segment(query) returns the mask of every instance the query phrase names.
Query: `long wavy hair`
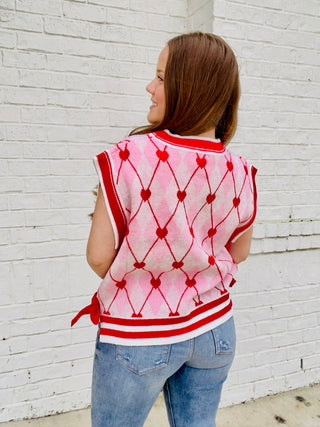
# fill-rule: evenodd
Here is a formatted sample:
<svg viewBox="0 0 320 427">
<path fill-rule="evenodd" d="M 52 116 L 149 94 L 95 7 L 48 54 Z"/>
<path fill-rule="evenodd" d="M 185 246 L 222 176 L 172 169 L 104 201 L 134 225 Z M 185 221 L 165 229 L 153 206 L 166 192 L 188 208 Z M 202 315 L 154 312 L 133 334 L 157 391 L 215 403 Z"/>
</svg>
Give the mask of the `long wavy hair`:
<svg viewBox="0 0 320 427">
<path fill-rule="evenodd" d="M 166 105 L 164 117 L 161 122 L 137 128 L 131 131 L 130 135 L 141 134 L 167 129 L 173 133 L 184 136 L 191 135 L 198 135 L 215 127 L 216 136 L 225 146 L 235 133 L 237 122 L 237 114 L 240 91 L 238 65 L 233 51 L 225 41 L 216 35 L 210 33 L 194 32 L 180 35 L 171 39 L 168 43 L 169 53 L 164 75 L 164 86 Z"/>
</svg>

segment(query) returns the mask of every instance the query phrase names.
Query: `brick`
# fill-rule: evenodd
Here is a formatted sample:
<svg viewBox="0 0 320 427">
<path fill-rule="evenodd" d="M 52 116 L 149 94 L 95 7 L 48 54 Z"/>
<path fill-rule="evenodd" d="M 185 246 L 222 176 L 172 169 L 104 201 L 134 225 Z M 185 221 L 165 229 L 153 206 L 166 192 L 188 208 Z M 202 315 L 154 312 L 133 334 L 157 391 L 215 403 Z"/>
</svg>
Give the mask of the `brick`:
<svg viewBox="0 0 320 427">
<path fill-rule="evenodd" d="M 6 139 L 5 133 L 6 135 L 6 130 L 3 126 L 1 129 L 0 127 L 0 141 L 2 141 Z M 1 98 L 1 94 L 0 96 Z"/>
<path fill-rule="evenodd" d="M 286 348 L 287 358 L 288 358 L 292 360 L 300 360 L 300 359 L 312 354 L 316 353 L 316 348 L 317 346 L 313 339 L 313 342 L 307 344 L 307 343 L 300 344 L 293 346 L 292 346 L 287 349 Z M 286 358 L 282 359 L 286 361 Z"/>
<path fill-rule="evenodd" d="M 46 138 L 46 128 L 43 126 L 24 124 L 19 123 L 13 125 L 9 124 L 6 126 L 7 136 L 7 140 L 12 141 L 44 141 Z"/>
<path fill-rule="evenodd" d="M 82 194 L 77 194 L 79 193 L 74 194 L 70 193 L 68 194 L 62 193 L 58 193 L 60 194 L 54 194 L 50 197 L 51 201 L 50 203 L 52 208 L 82 208 L 80 207 L 87 208 L 88 206 L 88 195 L 84 193 Z"/>
<path fill-rule="evenodd" d="M 168 2 L 168 6 L 169 14 L 173 16 L 182 17 L 187 18 L 187 8 L 184 0 L 178 0 L 174 2 Z"/>
<path fill-rule="evenodd" d="M 67 156 L 68 158 L 68 148 L 66 145 L 60 144 L 56 144 L 51 143 L 53 144 L 48 144 L 48 157 L 52 159 L 65 159 Z M 33 158 L 37 156 L 35 155 L 34 155 Z M 24 156 L 27 157 L 29 156 Z"/>
<path fill-rule="evenodd" d="M 20 212 L 11 212 L 9 216 L 7 212 L 0 212 L 0 227 L 20 227 L 25 225 L 25 219 L 24 214 L 21 210 Z"/>
<path fill-rule="evenodd" d="M 69 56 L 63 55 L 47 54 L 47 66 L 48 70 L 54 71 L 65 72 L 70 72 L 77 73 L 88 74 L 90 65 L 90 61 L 88 58 L 84 57 Z"/>
<path fill-rule="evenodd" d="M 84 87 L 87 92 L 97 92 L 108 93 L 112 85 L 112 79 L 104 77 L 88 76 L 84 76 L 77 75 L 73 76 L 66 76 L 66 89 L 73 91 L 82 91 Z"/>
<path fill-rule="evenodd" d="M 85 191 L 93 191 L 97 184 L 97 177 L 93 175 L 90 177 L 70 177 L 70 191 L 76 191 L 74 192 Z"/>
<path fill-rule="evenodd" d="M 99 41 L 95 41 L 84 39 L 79 40 L 75 38 L 70 38 L 68 42 L 64 46 L 63 53 L 70 55 L 77 55 L 87 57 L 85 58 L 92 57 L 96 57 L 105 58 L 105 48 L 106 50 L 105 43 Z"/>
<path fill-rule="evenodd" d="M 90 39 L 108 42 L 116 42 L 120 40 L 124 43 L 130 43 L 131 38 L 132 34 L 129 28 L 124 28 L 123 26 L 119 26 L 104 24 L 106 25 L 91 23 L 90 26 Z"/>
<path fill-rule="evenodd" d="M 92 328 L 90 325 L 89 327 L 85 327 L 77 329 L 73 329 L 72 332 L 72 343 L 79 343 L 84 342 L 91 343 L 96 337 L 96 328 Z M 82 360 L 82 362 L 86 362 L 87 365 L 87 360 Z"/>
<path fill-rule="evenodd" d="M 26 160 L 9 160 L 8 162 L 9 172 L 10 174 L 18 176 L 42 175 L 47 175 L 49 172 L 49 165 L 48 161 L 44 161 L 38 162 L 40 161 Z"/>
<path fill-rule="evenodd" d="M 9 230 L 0 229 L 0 239 L 1 245 L 6 245 L 10 244 L 10 234 Z"/>
<path fill-rule="evenodd" d="M 1 9 L 12 9 L 12 11 L 15 7 L 15 0 L 2 0 L 1 5 L 0 4 Z"/>
<path fill-rule="evenodd" d="M 6 176 L 8 173 L 8 164 L 7 160 L 1 160 L 0 163 L 0 175 L 2 176 Z"/>
<path fill-rule="evenodd" d="M 46 105 L 46 94 L 41 90 L 36 89 L 8 87 L 9 88 L 3 88 L 2 93 L 3 98 L 3 102 L 9 104 L 33 105 Z"/>
<path fill-rule="evenodd" d="M 91 170 L 92 166 L 90 161 L 82 160 L 63 160 L 65 161 L 57 160 L 50 160 L 50 169 L 51 175 L 55 175 L 60 176 L 62 175 L 67 176 L 69 175 L 74 176 L 79 175 L 81 176 L 90 175 Z"/>
<path fill-rule="evenodd" d="M 122 25 L 125 21 L 128 27 L 137 28 L 145 28 L 147 24 L 147 15 L 135 11 L 129 10 L 125 10 L 113 8 L 109 8 L 107 11 L 107 20 L 109 24 L 116 25 Z M 148 15 L 149 20 L 150 15 Z"/>
<path fill-rule="evenodd" d="M 189 20 L 188 24 L 190 28 L 190 29 L 195 30 L 199 29 L 203 31 L 207 31 L 205 27 L 207 23 L 208 27 L 208 30 L 212 32 L 213 14 L 213 2 L 211 1 L 206 1 L 200 8 L 196 10 L 192 13 L 189 9 Z M 223 35 L 219 30 L 219 34 Z M 184 32 L 183 30 L 179 32 Z M 190 12 L 191 12 L 191 16 L 190 17 Z M 229 36 L 231 37 L 230 33 Z"/>
<path fill-rule="evenodd" d="M 286 11 L 290 12 L 299 13 L 306 15 L 316 15 L 318 12 L 318 6 L 319 6 L 316 0 L 311 0 L 303 6 L 298 0 L 294 0 L 290 1 L 286 0 L 284 7 Z"/>
<path fill-rule="evenodd" d="M 71 2 L 63 2 L 63 15 L 68 18 L 82 20 L 91 22 L 95 22 L 102 23 L 106 22 L 106 8 L 87 4 L 78 4 Z"/>
<path fill-rule="evenodd" d="M 109 113 L 110 122 L 120 127 L 122 124 L 124 120 L 124 116 L 126 116 L 127 125 L 131 126 L 132 128 L 137 126 L 142 125 L 146 122 L 145 116 L 147 115 L 142 113 L 132 112 L 129 118 L 127 114 L 126 114 L 122 112 L 118 112 L 114 111 Z"/>
<path fill-rule="evenodd" d="M 5 388 L 1 390 L 0 391 L 0 397 L 2 404 L 4 407 L 8 407 L 14 400 L 15 394 L 15 390 L 14 388 L 8 389 L 9 388 Z"/>
<path fill-rule="evenodd" d="M 28 348 L 32 349 L 33 351 L 38 350 L 45 349 L 51 347 L 51 343 L 54 342 L 55 347 L 58 347 L 70 344 L 70 331 L 55 332 L 51 332 L 47 334 L 39 334 L 27 337 Z"/>
<path fill-rule="evenodd" d="M 308 328 L 303 331 L 303 346 L 306 347 L 306 343 L 311 343 L 309 344 L 313 347 L 316 347 L 316 344 L 319 340 L 320 334 L 320 330 L 319 326 L 308 329 L 310 328 Z M 312 353 L 316 353 L 316 351 L 312 351 Z"/>
<path fill-rule="evenodd" d="M 32 383 L 38 382 L 44 379 L 49 380 L 49 379 L 62 378 L 70 376 L 71 372 L 71 363 L 69 362 L 63 362 L 65 363 L 53 364 L 50 367 L 46 366 L 39 367 L 31 369 L 31 378 L 30 378 Z"/>
<path fill-rule="evenodd" d="M 57 52 L 61 53 L 64 51 L 63 46 L 64 42 L 62 37 L 50 35 L 39 34 L 35 34 L 26 32 L 25 33 L 21 32 L 22 33 L 18 33 L 18 38 L 17 47 L 22 50 L 29 51 L 52 52 L 56 53 Z"/>
<path fill-rule="evenodd" d="M 293 360 L 288 362 L 287 360 L 283 362 L 272 366 L 272 374 L 275 378 L 282 375 L 286 375 L 297 372 L 300 370 L 300 360 Z"/>
<path fill-rule="evenodd" d="M 53 353 L 52 349 L 41 350 L 36 352 L 36 359 L 34 352 L 28 353 L 24 353 L 18 354 L 14 356 L 14 366 L 20 370 L 38 366 L 45 365 L 48 363 L 52 363 L 53 359 Z M 20 391 L 15 390 L 18 396 Z M 31 392 L 30 387 L 26 389 Z M 31 330 L 29 327 L 29 334 Z M 30 393 L 30 396 L 34 393 Z M 39 392 L 39 386 L 38 389 Z"/>
<path fill-rule="evenodd" d="M 12 262 L 11 280 L 11 284 L 13 295 L 13 299 L 15 304 L 29 303 L 33 301 L 33 285 L 31 281 L 30 266 L 29 262 L 22 261 L 20 262 Z M 25 259 L 26 251 L 25 245 L 20 245 L 23 249 L 23 258 L 20 259 Z M 19 259 L 20 258 L 16 258 L 15 261 Z"/>
<path fill-rule="evenodd" d="M 49 205 L 49 199 L 48 195 L 38 194 L 31 194 L 27 195 L 23 194 L 17 195 L 9 195 L 8 197 L 9 209 L 14 211 L 15 210 L 26 210 L 43 209 Z"/>
<path fill-rule="evenodd" d="M 143 67 L 142 68 L 140 64 L 133 64 L 132 67 L 131 74 L 132 72 L 132 77 L 136 79 L 143 79 L 147 81 L 149 80 L 150 81 L 152 80 L 155 73 L 155 68 L 153 64 L 151 65 L 146 65 Z"/>
<path fill-rule="evenodd" d="M 299 330 L 303 330 L 307 328 L 317 327 L 317 316 L 316 314 L 312 314 L 310 315 L 305 315 L 300 318 L 293 319 L 288 322 L 288 330 L 292 331 Z"/>
<path fill-rule="evenodd" d="M 265 366 L 262 367 L 256 367 L 247 369 L 239 372 L 239 382 L 241 383 L 250 382 L 254 382 L 260 380 L 267 379 L 270 375 L 270 371 L 269 373 Z"/>
<path fill-rule="evenodd" d="M 16 10 L 30 13 L 54 15 L 59 16 L 61 13 L 61 6 L 59 0 L 16 0 Z"/>
<path fill-rule="evenodd" d="M 208 0 L 202 0 L 198 1 L 194 0 L 190 0 L 188 6 L 188 11 L 189 15 L 193 15 L 196 11 L 202 10 L 204 6 L 208 3 L 209 3 Z"/>
<path fill-rule="evenodd" d="M 78 143 L 80 144 L 70 144 L 69 150 L 70 156 L 70 158 L 74 159 L 91 160 L 99 151 L 103 151 L 99 145 L 90 144 L 90 146 L 84 144 Z"/>
<path fill-rule="evenodd" d="M 317 16 L 308 16 L 301 14 L 299 14 L 295 15 L 291 14 L 287 16 L 291 17 L 290 18 L 290 21 L 288 27 L 289 29 L 297 31 L 313 32 L 317 32 L 316 31 L 318 24 L 318 20 Z"/>
<path fill-rule="evenodd" d="M 172 29 L 172 37 L 179 33 L 185 32 L 185 20 L 179 17 L 169 16 L 164 16 L 157 14 L 149 14 L 147 20 L 145 23 L 144 28 L 146 25 L 152 31 L 163 31 L 164 28 Z"/>
<path fill-rule="evenodd" d="M 34 69 L 45 69 L 45 58 L 44 54 L 28 52 L 7 51 L 3 51 L 3 63 L 5 67 L 21 68 Z M 8 72 L 14 72 L 9 70 Z"/>
<path fill-rule="evenodd" d="M 81 360 L 85 358 L 92 357 L 93 353 L 93 345 L 88 343 L 78 343 L 76 344 L 71 344 L 68 350 L 65 349 L 67 348 L 55 348 L 54 351 L 54 360 L 57 362 L 65 361 L 70 360 Z"/>
<path fill-rule="evenodd" d="M 12 373 L 11 372 L 9 376 L 7 372 L 6 374 L 0 376 L 0 382 L 1 388 L 5 388 L 3 387 L 5 386 L 7 381 L 12 385 L 10 386 L 15 387 L 22 386 L 28 382 L 28 375 L 26 370 L 22 370 L 24 371 L 17 371 Z"/>
<path fill-rule="evenodd" d="M 86 107 L 90 104 L 88 101 L 89 97 L 87 93 L 72 92 L 50 91 L 47 96 L 47 101 L 48 105 L 63 107 L 67 107 L 80 108 Z"/>
<path fill-rule="evenodd" d="M 55 286 L 49 286 L 49 298 L 54 299 L 69 298 L 69 293 L 68 272 L 69 268 L 63 259 L 55 259 L 50 262 L 49 277 L 49 284 L 52 280 L 55 284 Z M 58 329 L 59 326 L 57 325 L 56 320 L 52 320 L 52 329 Z M 68 317 L 66 322 L 66 318 L 63 325 L 61 329 L 64 329 L 66 324 L 71 320 Z M 47 266 L 47 271 L 46 273 L 48 277 L 48 264 L 46 260 L 43 264 Z M 53 238 L 56 238 L 55 234 L 53 232 Z"/>
<path fill-rule="evenodd" d="M 65 43 L 64 37 L 59 35 L 40 35 L 29 33 L 18 33 L 18 48 L 24 50 L 28 50 L 52 53 L 64 53 L 74 55 L 100 57 L 105 57 L 105 46 L 100 42 L 83 39 L 79 40 L 73 37 L 69 37 L 68 43 Z"/>
<path fill-rule="evenodd" d="M 5 48 L 11 49 L 15 48 L 16 44 L 16 37 L 14 33 L 6 31 L 0 31 L 0 47 Z"/>
<path fill-rule="evenodd" d="M 297 220 L 298 219 L 310 218 L 310 219 L 314 218 L 315 219 L 319 217 L 320 209 L 319 205 L 317 206 L 307 205 L 303 205 L 305 206 L 294 206 L 292 209 L 292 218 Z"/>
<path fill-rule="evenodd" d="M 222 21 L 219 25 L 219 34 L 221 34 L 221 37 L 225 37 L 225 38 L 229 37 L 233 39 L 240 39 L 240 40 L 246 37 L 246 29 L 244 26 L 240 26 L 238 22 L 232 21 Z"/>
<path fill-rule="evenodd" d="M 131 41 L 133 45 L 137 45 L 151 47 L 159 47 L 159 49 L 162 49 L 166 44 L 168 39 L 168 35 L 165 33 L 158 31 L 159 32 L 154 31 L 138 30 L 137 28 L 137 30 L 131 33 Z"/>
<path fill-rule="evenodd" d="M 7 305 L 11 306 L 12 302 L 12 291 L 10 286 L 8 286 L 10 274 L 11 272 L 11 267 L 9 263 L 7 262 L 2 262 L 0 266 L 0 279 L 1 299 L 0 304 L 1 308 L 6 305 Z"/>
<path fill-rule="evenodd" d="M 93 125 L 102 126 L 107 123 L 107 116 L 105 112 L 101 111 L 92 111 L 88 110 L 86 111 L 71 109 L 64 111 L 62 109 L 54 108 L 31 108 L 27 107 L 22 110 L 21 118 L 22 122 L 31 123 L 48 123 L 76 125 Z"/>
<path fill-rule="evenodd" d="M 30 228 L 18 228 L 10 230 L 10 234 L 11 238 L 13 244 L 24 243 L 24 244 L 42 242 L 47 241 L 50 236 L 50 232 L 51 231 L 46 228 L 42 228 L 38 227 L 34 228 Z"/>
<path fill-rule="evenodd" d="M 37 243 L 30 245 L 26 249 L 26 255 L 27 259 L 41 259 L 52 258 L 56 257 L 78 255 L 82 255 L 84 251 L 82 244 L 76 241 L 72 242 L 72 241 L 67 242 L 61 241 L 56 242 L 51 242 Z"/>
<path fill-rule="evenodd" d="M 96 59 L 92 59 L 90 63 L 90 74 L 101 76 L 105 76 L 116 77 L 117 79 L 121 78 L 130 79 L 132 76 L 131 67 L 128 67 L 128 64 L 126 62 L 112 61 L 108 61 Z"/>
<path fill-rule="evenodd" d="M 46 226 L 60 224 L 65 224 L 69 223 L 69 213 L 64 210 L 61 211 L 57 210 L 51 211 L 53 210 L 44 210 L 42 211 L 29 211 L 25 213 L 24 217 L 26 226 L 33 227 L 42 226 Z M 15 213 L 20 215 L 20 212 Z M 16 223 L 19 221 L 16 219 Z"/>
<path fill-rule="evenodd" d="M 155 3 L 151 2 L 146 2 L 143 0 L 131 0 L 130 5 L 131 9 L 134 10 L 139 11 L 143 10 L 145 12 L 155 13 L 167 15 L 168 13 L 168 2 Z"/>
<path fill-rule="evenodd" d="M 127 9 L 129 8 L 129 0 L 88 0 L 89 5 L 90 4 L 101 5 L 105 7 L 111 7 Z"/>
<path fill-rule="evenodd" d="M 136 62 L 145 63 L 147 59 L 147 51 L 145 48 L 136 46 L 124 46 L 120 44 L 115 45 L 111 43 L 106 46 L 106 59 L 114 59 L 118 61 Z M 157 57 L 159 54 L 159 50 L 157 50 Z"/>
<path fill-rule="evenodd" d="M 47 137 L 49 142 L 81 142 L 85 141 L 87 142 L 90 138 L 90 132 L 89 127 L 80 126 L 53 126 L 47 125 Z"/>
<path fill-rule="evenodd" d="M 296 49 L 296 63 L 306 65 L 317 66 L 318 64 L 317 57 L 316 59 L 313 50 L 307 49 L 309 50 L 303 49 Z"/>
<path fill-rule="evenodd" d="M 51 17 L 44 17 L 44 29 L 45 33 L 50 34 L 56 34 L 80 38 L 89 38 L 89 24 L 86 22 L 77 21 L 59 18 Z"/>
<path fill-rule="evenodd" d="M 48 144 L 44 143 L 40 143 L 36 142 L 37 143 L 32 143 L 28 142 L 30 143 L 23 144 L 22 150 L 23 156 L 26 159 L 33 159 L 37 158 L 42 159 L 46 159 L 49 157 Z"/>
<path fill-rule="evenodd" d="M 51 72 L 38 71 L 20 70 L 20 85 L 24 87 L 48 88 L 51 89 L 64 89 L 65 85 L 65 76 L 60 74 Z"/>
<path fill-rule="evenodd" d="M 239 5 L 231 2 L 227 2 L 226 6 L 225 15 L 226 18 L 231 20 L 237 18 L 235 19 L 242 22 L 246 22 L 258 24 L 264 24 L 264 19 L 263 14 L 261 14 L 261 11 L 256 8 L 248 6 L 243 4 Z"/>
<path fill-rule="evenodd" d="M 20 110 L 18 107 L 14 106 L 1 106 L 0 109 L 0 122 L 19 122 L 20 120 Z"/>
<path fill-rule="evenodd" d="M 89 367 L 92 363 L 91 357 L 86 359 L 84 359 L 73 361 L 72 364 L 72 374 L 75 375 L 83 374 L 87 372 L 88 372 Z"/>
<path fill-rule="evenodd" d="M 42 32 L 43 27 L 42 20 L 41 16 L 28 13 L 22 13 L 15 11 L 14 13 L 9 11 L 1 14 L 1 24 L 2 28 L 6 28 L 21 31 L 21 30 L 37 32 Z"/>
</svg>

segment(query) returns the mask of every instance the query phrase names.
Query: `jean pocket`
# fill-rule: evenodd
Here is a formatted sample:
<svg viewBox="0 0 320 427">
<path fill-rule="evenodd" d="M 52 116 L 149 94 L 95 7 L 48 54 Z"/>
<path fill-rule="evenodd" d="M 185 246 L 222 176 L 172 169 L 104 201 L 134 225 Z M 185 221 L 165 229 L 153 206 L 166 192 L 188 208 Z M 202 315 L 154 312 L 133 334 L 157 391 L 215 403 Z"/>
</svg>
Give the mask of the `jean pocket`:
<svg viewBox="0 0 320 427">
<path fill-rule="evenodd" d="M 235 350 L 236 342 L 236 336 L 234 322 L 233 317 L 216 328 L 212 330 L 215 346 L 215 350 L 217 355 L 225 355 L 230 354 L 228 355 L 234 354 Z"/>
<path fill-rule="evenodd" d="M 116 359 L 128 369 L 137 374 L 141 375 L 149 373 L 160 369 L 167 366 L 169 360 L 171 345 L 147 346 L 128 346 L 116 345 Z"/>
</svg>

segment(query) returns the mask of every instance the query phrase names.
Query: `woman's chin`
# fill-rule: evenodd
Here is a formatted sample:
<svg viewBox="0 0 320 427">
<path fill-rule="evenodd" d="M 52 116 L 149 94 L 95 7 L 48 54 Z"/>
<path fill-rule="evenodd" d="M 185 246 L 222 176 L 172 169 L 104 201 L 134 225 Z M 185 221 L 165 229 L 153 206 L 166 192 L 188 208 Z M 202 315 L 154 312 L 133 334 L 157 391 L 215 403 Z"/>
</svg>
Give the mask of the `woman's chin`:
<svg viewBox="0 0 320 427">
<path fill-rule="evenodd" d="M 148 121 L 150 125 L 154 125 L 159 122 L 157 121 L 152 118 L 149 118 L 147 115 L 147 121 Z"/>
<path fill-rule="evenodd" d="M 152 125 L 155 125 L 160 124 L 163 119 L 162 115 L 160 113 L 160 115 L 152 108 L 151 108 L 147 116 L 147 118 L 148 122 Z"/>
</svg>

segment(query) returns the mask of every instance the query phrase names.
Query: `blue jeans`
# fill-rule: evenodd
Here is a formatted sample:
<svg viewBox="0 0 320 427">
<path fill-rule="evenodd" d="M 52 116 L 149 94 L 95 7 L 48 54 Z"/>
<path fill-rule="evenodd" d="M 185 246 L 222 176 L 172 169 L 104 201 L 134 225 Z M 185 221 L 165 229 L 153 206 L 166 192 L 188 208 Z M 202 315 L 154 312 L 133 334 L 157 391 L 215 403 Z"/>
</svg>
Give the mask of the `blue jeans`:
<svg viewBox="0 0 320 427">
<path fill-rule="evenodd" d="M 94 360 L 92 387 L 92 405 L 91 409 L 92 427 L 142 427 L 159 393 L 163 388 L 170 425 L 176 427 L 215 427 L 215 419 L 220 399 L 223 384 L 226 378 L 234 357 L 235 347 L 235 331 L 233 317 L 215 329 L 197 337 L 186 341 L 169 345 L 143 346 L 122 346 L 97 342 Z"/>
</svg>

